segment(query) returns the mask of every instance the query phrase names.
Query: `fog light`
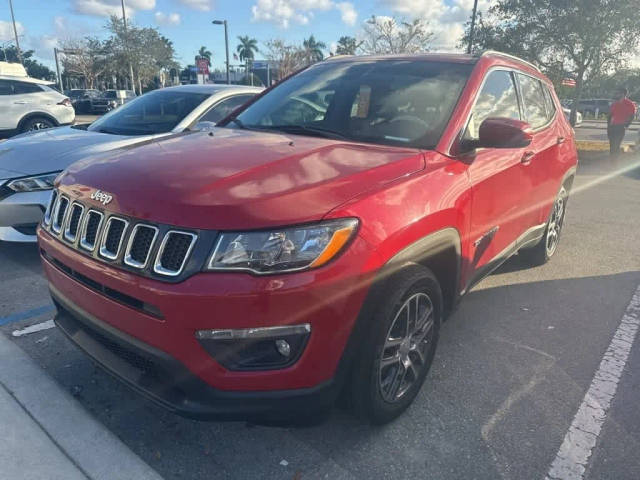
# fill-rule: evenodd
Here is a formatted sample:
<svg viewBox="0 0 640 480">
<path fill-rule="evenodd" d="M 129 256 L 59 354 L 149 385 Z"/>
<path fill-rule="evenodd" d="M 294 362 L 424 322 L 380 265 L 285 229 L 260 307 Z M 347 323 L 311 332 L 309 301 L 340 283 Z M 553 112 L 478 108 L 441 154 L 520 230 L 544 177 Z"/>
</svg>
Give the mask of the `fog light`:
<svg viewBox="0 0 640 480">
<path fill-rule="evenodd" d="M 304 350 L 311 331 L 311 326 L 307 324 L 297 325 L 241 329 L 203 330 L 197 331 L 195 335 L 199 342 L 206 351 L 214 357 L 216 361 L 229 370 L 262 370 L 286 368 L 296 362 Z"/>
<path fill-rule="evenodd" d="M 291 352 L 291 348 L 289 344 L 286 340 L 281 339 L 277 339 L 275 343 L 277 349 L 279 353 L 285 357 L 289 357 Z"/>
</svg>

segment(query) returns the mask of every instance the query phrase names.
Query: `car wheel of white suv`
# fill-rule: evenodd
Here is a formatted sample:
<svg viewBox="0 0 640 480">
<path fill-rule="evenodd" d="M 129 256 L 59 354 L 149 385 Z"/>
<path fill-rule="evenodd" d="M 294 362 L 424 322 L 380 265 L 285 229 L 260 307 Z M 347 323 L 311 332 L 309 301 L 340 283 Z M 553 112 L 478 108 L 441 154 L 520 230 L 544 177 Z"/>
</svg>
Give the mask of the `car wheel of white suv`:
<svg viewBox="0 0 640 480">
<path fill-rule="evenodd" d="M 50 128 L 54 127 L 55 125 L 52 121 L 44 117 L 34 117 L 29 119 L 21 125 L 20 132 L 22 133 L 30 131 L 39 130 Z"/>
</svg>

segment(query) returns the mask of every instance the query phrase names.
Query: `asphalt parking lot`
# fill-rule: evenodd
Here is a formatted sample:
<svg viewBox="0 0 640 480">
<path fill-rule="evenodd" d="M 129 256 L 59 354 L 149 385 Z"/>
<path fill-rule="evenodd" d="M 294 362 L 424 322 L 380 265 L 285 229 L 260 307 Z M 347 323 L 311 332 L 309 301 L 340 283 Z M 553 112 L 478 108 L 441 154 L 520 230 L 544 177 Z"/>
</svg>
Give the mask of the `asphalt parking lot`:
<svg viewBox="0 0 640 480">
<path fill-rule="evenodd" d="M 236 479 L 240 478 L 327 479 L 429 478 L 436 479 L 542 479 L 546 476 L 640 282 L 640 158 L 627 157 L 619 166 L 603 158 L 582 161 L 571 198 L 562 241 L 554 259 L 544 267 L 529 268 L 516 256 L 472 290 L 443 328 L 434 366 L 414 405 L 394 423 L 381 427 L 366 426 L 341 409 L 335 409 L 330 418 L 319 425 L 303 428 L 266 427 L 239 422 L 227 423 L 190 421 L 166 412 L 144 400 L 98 369 L 53 327 L 17 337 L 12 334 L 51 319 L 53 313 L 35 245 L 0 244 L 0 333 L 10 337 L 92 414 L 166 479 Z M 640 410 L 637 405 L 640 388 L 640 345 L 635 340 L 608 413 L 583 477 L 586 479 L 640 479 Z"/>
</svg>

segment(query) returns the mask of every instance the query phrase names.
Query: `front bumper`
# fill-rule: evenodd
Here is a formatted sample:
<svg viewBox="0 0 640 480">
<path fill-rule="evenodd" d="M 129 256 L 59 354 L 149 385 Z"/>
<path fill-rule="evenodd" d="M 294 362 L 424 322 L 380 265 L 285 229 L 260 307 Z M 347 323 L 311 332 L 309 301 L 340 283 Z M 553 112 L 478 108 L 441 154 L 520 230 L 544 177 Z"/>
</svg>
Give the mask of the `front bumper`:
<svg viewBox="0 0 640 480">
<path fill-rule="evenodd" d="M 52 285 L 51 294 L 58 309 L 54 320 L 59 329 L 77 346 L 108 372 L 139 393 L 172 412 L 191 418 L 235 420 L 248 419 L 277 421 L 330 408 L 339 392 L 339 385 L 334 379 L 312 388 L 279 391 L 237 392 L 217 390 L 201 380 L 168 354 L 117 330 L 74 305 Z"/>
<path fill-rule="evenodd" d="M 37 238 L 35 234 L 36 225 L 41 221 L 51 197 L 52 190 L 43 190 L 45 191 L 25 192 L 16 192 L 0 200 L 0 240 L 8 241 L 27 242 L 35 242 Z"/>
<path fill-rule="evenodd" d="M 260 398 L 259 403 L 270 397 L 279 399 L 304 397 L 329 388 L 331 397 L 341 383 L 350 360 L 345 360 L 344 351 L 351 352 L 352 332 L 370 283 L 371 275 L 358 273 L 363 271 L 370 251 L 364 241 L 357 238 L 343 255 L 325 267 L 315 270 L 290 274 L 259 277 L 243 273 L 198 273 L 178 283 L 169 283 L 137 275 L 97 261 L 68 247 L 44 231 L 38 232 L 44 270 L 55 296 L 63 311 L 85 312 L 77 316 L 98 320 L 100 326 L 125 337 L 128 344 L 139 342 L 144 345 L 143 352 L 152 349 L 171 359 L 163 374 L 170 384 L 187 376 L 215 391 L 217 395 L 204 394 L 205 404 L 212 403 L 209 409 L 198 407 L 195 411 L 206 410 L 218 416 L 218 398 Z M 311 324 L 311 334 L 302 355 L 294 364 L 282 369 L 243 371 L 228 370 L 214 360 L 196 339 L 195 331 L 209 329 L 236 329 L 299 324 Z M 174 410 L 184 413 L 181 404 L 159 399 Z M 101 354 L 84 349 L 100 363 Z M 190 404 L 194 401 L 190 393 L 183 402 Z M 157 400 L 157 396 L 150 390 L 144 393 Z M 254 410 L 255 405 L 250 401 L 246 411 Z M 115 372 L 131 385 L 126 375 Z M 185 387 L 184 391 L 193 392 L 199 390 Z M 323 392 L 319 403 L 326 403 Z"/>
</svg>

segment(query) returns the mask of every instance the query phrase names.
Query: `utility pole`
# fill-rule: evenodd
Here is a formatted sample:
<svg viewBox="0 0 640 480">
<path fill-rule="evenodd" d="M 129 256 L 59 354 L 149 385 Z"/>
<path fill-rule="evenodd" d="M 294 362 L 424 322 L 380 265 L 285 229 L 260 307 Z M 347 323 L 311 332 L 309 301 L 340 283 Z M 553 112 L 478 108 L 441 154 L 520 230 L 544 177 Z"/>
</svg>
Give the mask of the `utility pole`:
<svg viewBox="0 0 640 480">
<path fill-rule="evenodd" d="M 54 54 L 56 67 L 57 77 L 60 92 L 62 93 L 63 92 L 63 88 L 61 76 L 60 71 L 58 53 L 58 48 L 54 46 Z"/>
<path fill-rule="evenodd" d="M 127 26 L 126 17 L 125 4 L 125 0 L 121 0 L 123 20 L 124 31 L 125 37 L 125 49 L 128 49 L 128 39 Z M 129 55 L 127 54 L 129 61 L 130 78 L 132 90 L 135 94 L 135 84 L 132 65 Z M 139 93 L 142 94 L 141 90 Z"/>
<path fill-rule="evenodd" d="M 227 20 L 215 20 L 211 22 L 216 25 L 224 25 L 225 38 L 226 58 L 226 76 L 227 84 L 230 84 L 230 75 L 229 56 L 228 33 L 228 29 Z"/>
<path fill-rule="evenodd" d="M 468 48 L 467 49 L 467 54 L 471 54 L 472 52 L 472 48 L 474 39 L 475 27 L 477 11 L 478 0 L 474 0 L 474 4 L 471 22 L 470 28 Z"/>
<path fill-rule="evenodd" d="M 16 45 L 17 55 L 19 60 L 21 64 L 23 64 L 23 60 L 20 47 L 19 42 L 17 31 L 12 2 L 12 0 L 9 0 L 9 4 L 11 13 L 12 20 L 15 39 Z"/>
</svg>

